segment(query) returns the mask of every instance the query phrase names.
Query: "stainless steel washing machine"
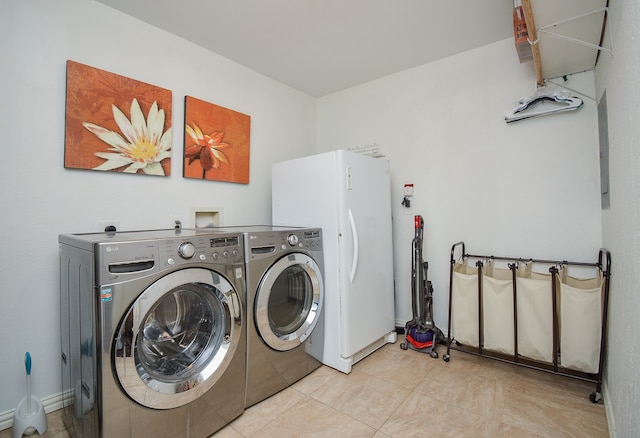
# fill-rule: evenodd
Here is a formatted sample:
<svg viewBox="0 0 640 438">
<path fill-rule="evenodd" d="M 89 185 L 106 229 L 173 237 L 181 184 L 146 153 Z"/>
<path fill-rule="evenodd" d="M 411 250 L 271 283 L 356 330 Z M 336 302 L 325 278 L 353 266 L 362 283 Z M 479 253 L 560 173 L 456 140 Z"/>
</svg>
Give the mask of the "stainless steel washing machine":
<svg viewBox="0 0 640 438">
<path fill-rule="evenodd" d="M 324 317 L 323 306 L 324 298 L 322 233 L 320 228 L 294 228 L 257 225 L 244 227 L 220 228 L 226 230 L 240 231 L 244 234 L 247 284 L 247 309 L 248 317 L 246 407 L 251 406 L 275 394 L 310 373 L 321 365 L 324 346 Z"/>
<path fill-rule="evenodd" d="M 207 437 L 239 416 L 244 410 L 246 375 L 246 321 L 244 309 L 245 287 L 243 237 L 241 233 L 213 233 L 202 230 L 172 229 L 136 232 L 60 235 L 62 363 L 65 425 L 73 438 L 178 437 Z"/>
</svg>

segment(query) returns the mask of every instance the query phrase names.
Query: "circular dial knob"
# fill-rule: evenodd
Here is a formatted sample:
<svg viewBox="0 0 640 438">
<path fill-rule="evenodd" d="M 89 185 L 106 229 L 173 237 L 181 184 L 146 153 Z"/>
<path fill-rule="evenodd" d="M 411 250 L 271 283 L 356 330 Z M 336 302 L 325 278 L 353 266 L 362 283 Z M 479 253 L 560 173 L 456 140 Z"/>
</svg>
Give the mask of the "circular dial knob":
<svg viewBox="0 0 640 438">
<path fill-rule="evenodd" d="M 289 245 L 293 246 L 297 245 L 298 241 L 298 239 L 297 235 L 293 234 L 290 234 L 287 238 Z"/>
<path fill-rule="evenodd" d="M 184 259 L 190 259 L 195 253 L 195 246 L 190 242 L 183 242 L 178 248 L 178 254 Z"/>
</svg>

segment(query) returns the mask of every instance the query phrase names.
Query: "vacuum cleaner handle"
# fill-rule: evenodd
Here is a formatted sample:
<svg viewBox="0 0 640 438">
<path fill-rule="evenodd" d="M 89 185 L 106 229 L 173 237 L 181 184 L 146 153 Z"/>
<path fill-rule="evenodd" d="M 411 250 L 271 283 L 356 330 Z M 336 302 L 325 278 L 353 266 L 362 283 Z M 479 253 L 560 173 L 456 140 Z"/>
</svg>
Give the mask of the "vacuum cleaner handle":
<svg viewBox="0 0 640 438">
<path fill-rule="evenodd" d="M 424 221 L 422 216 L 420 215 L 415 215 L 414 217 L 415 237 L 421 240 L 423 236 Z"/>
</svg>

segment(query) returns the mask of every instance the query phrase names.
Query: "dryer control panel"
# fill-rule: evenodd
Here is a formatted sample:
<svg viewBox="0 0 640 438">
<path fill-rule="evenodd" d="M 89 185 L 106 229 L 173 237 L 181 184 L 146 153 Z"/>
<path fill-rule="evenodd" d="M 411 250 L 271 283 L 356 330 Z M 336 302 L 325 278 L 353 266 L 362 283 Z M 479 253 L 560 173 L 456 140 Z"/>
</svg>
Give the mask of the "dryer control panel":
<svg viewBox="0 0 640 438">
<path fill-rule="evenodd" d="M 298 250 L 315 251 L 320 251 L 322 248 L 322 237 L 321 230 L 317 228 L 301 228 L 282 231 L 275 231 L 269 232 L 261 231 L 247 234 L 246 250 L 249 260 L 256 260 L 269 257 L 273 257 L 276 254 Z"/>
<path fill-rule="evenodd" d="M 281 243 L 281 247 L 283 250 L 289 248 L 303 248 L 307 250 L 318 250 L 322 249 L 322 238 L 320 229 L 305 229 L 301 230 L 293 230 L 287 233 L 282 233 L 280 238 L 284 239 Z M 284 240 L 286 238 L 286 243 Z"/>
</svg>

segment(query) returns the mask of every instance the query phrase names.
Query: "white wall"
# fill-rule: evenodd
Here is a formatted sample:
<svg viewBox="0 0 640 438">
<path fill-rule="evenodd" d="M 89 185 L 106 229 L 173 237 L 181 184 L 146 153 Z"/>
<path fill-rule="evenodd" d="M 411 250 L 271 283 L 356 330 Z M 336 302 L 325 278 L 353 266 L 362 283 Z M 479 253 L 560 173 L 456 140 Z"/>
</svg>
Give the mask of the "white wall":
<svg viewBox="0 0 640 438">
<path fill-rule="evenodd" d="M 640 85 L 637 80 L 640 69 L 640 3 L 635 0 L 619 0 L 610 3 L 610 11 L 605 40 L 608 46 L 610 35 L 613 39 L 613 57 L 602 53 L 596 72 L 596 80 L 598 99 L 606 89 L 610 154 L 610 174 L 611 208 L 603 212 L 603 243 L 611 252 L 613 261 L 609 315 L 609 340 L 605 370 L 606 394 L 605 403 L 609 404 L 608 415 L 611 437 L 636 437 L 640 428 L 640 346 L 638 338 L 640 331 L 640 290 L 640 205 L 640 128 L 638 124 L 640 117 Z"/>
<path fill-rule="evenodd" d="M 434 287 L 435 323 L 446 332 L 451 245 L 464 240 L 468 253 L 501 256 L 596 262 L 601 238 L 596 102 L 584 97 L 584 107 L 576 111 L 506 124 L 503 116 L 516 99 L 535 92 L 535 73 L 531 63 L 519 64 L 512 39 L 503 41 L 409 70 L 318 99 L 318 151 L 378 144 L 391 164 L 397 324 L 401 326 L 410 319 L 411 240 L 414 234 L 413 214 L 422 214 L 425 220 L 424 259 L 429 262 L 429 275 Z M 595 93 L 592 72 L 571 76 L 566 84 L 592 97 Z M 403 185 L 411 182 L 416 186 L 410 214 L 401 206 Z"/>
<path fill-rule="evenodd" d="M 190 207 L 222 207 L 224 224 L 271 223 L 270 187 L 271 163 L 312 153 L 315 143 L 315 99 L 280 84 L 192 44 L 93 1 L 81 0 L 34 0 L 26 1 L 0 0 L 0 39 L 1 141 L 0 180 L 2 217 L 0 235 L 0 330 L 2 334 L 0 364 L 0 428 L 10 426 L 10 414 L 26 391 L 23 354 L 29 350 L 33 356 L 32 384 L 35 395 L 47 399 L 60 393 L 59 275 L 57 238 L 60 233 L 97 231 L 101 219 L 118 219 L 122 229 L 166 228 L 172 226 L 171 216 L 182 215 L 186 226 L 190 226 Z M 65 63 L 69 59 L 162 87 L 173 90 L 173 146 L 172 175 L 167 178 L 64 169 Z M 182 127 L 185 94 L 251 115 L 251 170 L 249 185 L 182 179 Z"/>
<path fill-rule="evenodd" d="M 10 425 L 10 413 L 25 392 L 23 356 L 28 349 L 34 357 L 33 388 L 38 396 L 53 400 L 60 391 L 57 234 L 97 230 L 100 219 L 118 219 L 125 229 L 168 227 L 173 214 L 189 218 L 191 206 L 222 207 L 226 224 L 270 221 L 270 169 L 273 162 L 333 149 L 380 144 L 392 168 L 397 309 L 397 322 L 402 325 L 410 316 L 409 281 L 413 214 L 422 214 L 426 221 L 425 257 L 430 263 L 430 278 L 434 282 L 437 325 L 445 328 L 450 246 L 463 239 L 472 253 L 593 261 L 602 242 L 612 251 L 614 263 L 612 283 L 610 338 L 606 380 L 617 436 L 632 436 L 639 429 L 638 310 L 640 187 L 637 122 L 640 112 L 637 79 L 640 6 L 632 0 L 613 1 L 611 18 L 617 54 L 597 74 L 598 96 L 607 88 L 611 150 L 612 208 L 600 215 L 596 105 L 588 98 L 580 111 L 505 125 L 502 114 L 516 98 L 533 93 L 535 80 L 531 63 L 519 64 L 510 39 L 322 98 L 317 101 L 171 35 L 89 0 L 27 1 L 0 0 L 0 85 L 0 126 L 2 130 L 0 176 L 2 215 L 0 241 L 0 331 L 3 335 L 0 367 L 0 428 Z M 171 178 L 160 178 L 63 169 L 65 66 L 67 58 L 173 90 L 174 153 Z M 251 115 L 251 184 L 243 185 L 182 179 L 181 174 L 183 95 L 190 95 Z M 595 97 L 592 72 L 570 77 L 569 85 Z M 410 215 L 400 206 L 402 186 L 410 181 L 416 188 Z"/>
</svg>

